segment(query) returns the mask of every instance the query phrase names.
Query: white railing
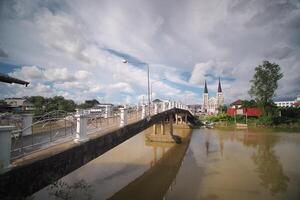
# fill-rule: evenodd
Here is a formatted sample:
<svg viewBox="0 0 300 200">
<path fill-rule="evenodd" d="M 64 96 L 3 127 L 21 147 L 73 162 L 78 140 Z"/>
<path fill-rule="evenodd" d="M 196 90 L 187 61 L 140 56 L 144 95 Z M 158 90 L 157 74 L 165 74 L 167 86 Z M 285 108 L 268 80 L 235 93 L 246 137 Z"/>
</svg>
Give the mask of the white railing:
<svg viewBox="0 0 300 200">
<path fill-rule="evenodd" d="M 11 158 L 15 159 L 37 150 L 50 147 L 50 146 L 64 142 L 73 140 L 76 142 L 80 142 L 88 140 L 90 134 L 103 134 L 111 129 L 115 129 L 148 117 L 150 112 L 150 117 L 156 114 L 175 108 L 185 109 L 188 110 L 187 107 L 180 102 L 172 101 L 167 102 L 161 102 L 156 104 L 152 104 L 150 107 L 143 105 L 133 109 L 121 108 L 118 112 L 112 113 L 107 113 L 91 114 L 82 110 L 78 110 L 75 115 L 67 113 L 63 111 L 54 111 L 42 116 L 34 118 L 27 116 L 22 116 L 26 118 L 21 123 L 19 119 L 16 125 L 20 126 L 20 122 L 24 127 L 17 129 L 11 130 L 11 127 L 8 132 L 11 136 L 11 144 L 10 146 Z"/>
</svg>

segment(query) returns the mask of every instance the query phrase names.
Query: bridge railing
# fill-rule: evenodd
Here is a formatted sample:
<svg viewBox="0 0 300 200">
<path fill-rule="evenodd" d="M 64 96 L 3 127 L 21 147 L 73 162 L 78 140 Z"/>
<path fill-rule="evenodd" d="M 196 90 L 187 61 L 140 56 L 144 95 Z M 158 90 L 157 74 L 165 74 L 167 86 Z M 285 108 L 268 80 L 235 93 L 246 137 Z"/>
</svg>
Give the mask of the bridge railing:
<svg viewBox="0 0 300 200">
<path fill-rule="evenodd" d="M 75 131 L 76 127 L 75 119 L 67 113 L 63 111 L 53 111 L 35 121 L 35 122 L 28 124 L 28 123 L 23 126 L 22 129 L 16 129 L 11 132 L 12 141 L 11 142 L 11 158 L 15 159 L 33 151 L 43 148 L 45 148 L 51 145 L 65 141 L 69 136 L 69 138 L 73 136 Z M 30 115 L 24 118 L 29 118 L 29 122 L 33 120 Z"/>
<path fill-rule="evenodd" d="M 150 111 L 150 115 L 152 116 L 158 113 L 171 109 L 175 107 L 185 109 L 182 103 L 171 101 L 167 102 L 161 102 L 158 104 L 152 104 L 148 109 L 148 106 L 141 106 L 131 109 L 121 108 L 119 112 L 111 113 L 110 116 L 102 113 L 96 114 L 92 114 L 85 112 L 75 114 L 71 114 L 63 111 L 56 111 L 50 112 L 45 115 L 33 118 L 33 115 L 24 115 L 23 118 L 14 118 L 14 125 L 10 121 L 8 124 L 9 119 L 1 120 L 1 125 L 12 125 L 16 128 L 12 131 L 10 130 L 11 143 L 10 150 L 11 153 L 10 158 L 15 159 L 37 150 L 50 147 L 50 146 L 72 140 L 79 141 L 80 137 L 85 135 L 86 139 L 88 134 L 97 133 L 101 134 L 109 129 L 116 128 L 138 121 L 148 116 Z M 86 123 L 81 123 L 79 122 L 85 118 Z M 85 131 L 84 135 L 80 135 Z"/>
</svg>

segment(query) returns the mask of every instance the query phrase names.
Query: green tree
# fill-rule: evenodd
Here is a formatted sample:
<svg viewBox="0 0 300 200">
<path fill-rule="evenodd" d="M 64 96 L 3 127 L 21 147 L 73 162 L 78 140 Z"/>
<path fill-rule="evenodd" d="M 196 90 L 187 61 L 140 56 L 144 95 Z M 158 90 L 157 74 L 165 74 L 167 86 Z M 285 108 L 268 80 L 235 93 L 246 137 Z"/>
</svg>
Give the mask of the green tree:
<svg viewBox="0 0 300 200">
<path fill-rule="evenodd" d="M 251 82 L 251 87 L 249 91 L 249 94 L 253 97 L 254 97 L 258 104 L 262 107 L 265 112 L 266 105 L 272 104 L 272 99 L 275 95 L 276 93 L 275 92 L 278 86 L 278 82 L 283 76 L 283 75 L 280 71 L 280 67 L 279 65 L 275 63 L 271 63 L 268 61 L 264 61 L 262 65 L 257 66 L 255 69 L 255 73 L 253 79 L 249 82 Z"/>
<path fill-rule="evenodd" d="M 250 108 L 257 107 L 257 102 L 256 104 L 255 100 L 249 100 L 251 101 L 247 100 L 243 100 L 245 101 L 242 101 L 242 107 L 245 108 Z"/>
</svg>

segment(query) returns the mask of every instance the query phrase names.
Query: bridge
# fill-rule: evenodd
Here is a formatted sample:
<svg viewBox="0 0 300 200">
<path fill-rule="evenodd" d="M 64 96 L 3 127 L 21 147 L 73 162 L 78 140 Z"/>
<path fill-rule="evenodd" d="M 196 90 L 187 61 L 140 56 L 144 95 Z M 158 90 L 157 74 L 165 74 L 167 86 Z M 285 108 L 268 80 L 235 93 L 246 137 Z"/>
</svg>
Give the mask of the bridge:
<svg viewBox="0 0 300 200">
<path fill-rule="evenodd" d="M 10 152 L 11 146 L 5 145 L 1 145 L 0 149 L 1 153 L 2 171 L 0 175 L 0 198 L 3 199 L 14 197 L 16 198 L 30 195 L 89 162 L 142 131 L 152 126 L 153 132 L 147 136 L 149 141 L 164 142 L 180 142 L 180 138 L 173 134 L 173 126 L 178 126 L 197 125 L 197 120 L 185 106 L 181 104 L 173 102 L 158 106 L 157 104 L 153 109 L 148 110 L 145 105 L 133 112 L 128 112 L 126 108 L 121 108 L 118 116 L 103 118 L 92 117 L 79 110 L 76 114 L 76 134 L 72 136 L 65 134 L 66 138 L 61 138 L 63 142 L 53 144 L 45 148 L 35 149 L 24 154 L 18 155 L 14 160 L 9 157 L 14 154 Z M 11 127 L 3 127 L 0 134 L 2 141 L 6 141 L 11 140 Z M 69 128 L 71 130 L 75 127 L 71 126 L 68 128 L 65 127 L 63 132 L 67 132 Z M 29 127 L 25 127 L 22 131 L 26 131 Z M 20 149 L 24 152 L 22 144 Z"/>
</svg>

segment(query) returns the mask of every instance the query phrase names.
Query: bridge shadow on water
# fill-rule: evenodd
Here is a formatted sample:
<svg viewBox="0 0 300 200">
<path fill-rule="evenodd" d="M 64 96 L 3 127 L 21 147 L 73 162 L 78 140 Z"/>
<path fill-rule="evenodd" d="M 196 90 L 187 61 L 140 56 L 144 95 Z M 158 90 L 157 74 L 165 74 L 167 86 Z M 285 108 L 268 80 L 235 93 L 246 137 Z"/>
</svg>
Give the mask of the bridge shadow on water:
<svg viewBox="0 0 300 200">
<path fill-rule="evenodd" d="M 153 163 L 152 167 L 144 173 L 144 174 L 137 178 L 122 189 L 109 198 L 110 200 L 123 199 L 152 199 L 163 199 L 168 190 L 172 187 L 172 183 L 173 183 L 180 168 L 184 157 L 190 142 L 191 134 L 192 129 L 189 131 L 181 144 L 178 145 L 172 144 L 170 149 L 155 163 Z M 146 142 L 146 144 L 155 147 L 160 147 L 165 145 L 156 143 Z"/>
</svg>

